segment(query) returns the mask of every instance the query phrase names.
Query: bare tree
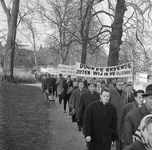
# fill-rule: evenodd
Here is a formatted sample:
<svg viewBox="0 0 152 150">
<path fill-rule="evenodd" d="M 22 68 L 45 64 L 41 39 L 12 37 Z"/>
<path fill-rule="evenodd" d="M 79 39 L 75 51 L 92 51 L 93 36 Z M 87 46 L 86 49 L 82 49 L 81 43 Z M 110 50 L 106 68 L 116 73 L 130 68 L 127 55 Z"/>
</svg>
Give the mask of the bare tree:
<svg viewBox="0 0 152 150">
<path fill-rule="evenodd" d="M 74 9 L 73 3 L 72 1 L 66 0 L 59 1 L 59 0 L 54 1 L 48 0 L 47 3 L 49 7 L 49 10 L 48 10 L 42 5 L 40 8 L 39 12 L 45 21 L 47 19 L 51 25 L 51 29 L 53 27 L 55 30 L 54 34 L 50 35 L 47 36 L 47 39 L 54 39 L 59 45 L 59 49 L 60 63 L 65 63 L 67 58 L 72 44 L 74 40 L 74 33 L 75 31 L 73 29 L 70 33 L 71 21 L 72 20 L 74 20 L 74 14 L 73 7 Z"/>
<path fill-rule="evenodd" d="M 22 27 L 22 30 L 24 29 L 24 33 L 25 31 L 27 32 L 25 33 L 24 34 L 21 30 L 20 33 L 22 34 L 29 40 L 33 47 L 34 51 L 34 60 L 36 67 L 38 65 L 37 58 L 36 42 L 36 35 L 37 33 L 36 28 L 35 28 L 33 23 L 32 20 L 31 20 L 28 18 L 23 18 L 22 21 L 22 25 L 26 27 Z M 28 31 L 29 29 L 30 33 L 28 35 Z"/>
<path fill-rule="evenodd" d="M 10 81 L 14 81 L 13 72 L 14 59 L 15 49 L 15 43 L 17 27 L 17 23 L 19 8 L 19 4 L 20 0 L 13 0 L 12 2 L 12 6 L 11 10 L 8 8 L 7 7 L 4 0 L 0 0 L 1 4 L 2 7 L 7 17 L 8 29 L 7 42 L 5 54 L 4 65 L 3 69 L 5 78 L 9 79 Z"/>
<path fill-rule="evenodd" d="M 112 27 L 101 24 L 101 21 L 99 21 L 99 17 L 97 15 L 98 13 L 94 10 L 93 6 L 97 5 L 99 2 L 96 0 L 83 0 L 85 1 L 80 0 L 70 1 L 66 0 L 51 2 L 53 1 L 49 0 L 49 4 L 51 4 L 53 11 L 54 17 L 51 12 L 47 13 L 45 8 L 41 6 L 40 8 L 44 8 L 40 11 L 39 11 L 42 16 L 43 16 L 53 24 L 58 27 L 57 28 L 58 34 L 51 35 L 51 39 L 52 37 L 55 37 L 56 41 L 58 41 L 60 46 L 60 56 L 64 61 L 65 59 L 63 58 L 69 57 L 68 52 L 73 51 L 72 49 L 73 45 L 80 45 L 80 49 L 79 54 L 81 51 L 81 61 L 82 63 L 86 63 L 87 53 L 89 52 L 93 54 L 96 50 L 99 50 L 101 45 L 108 43 L 108 40 L 102 40 L 108 37 L 107 32 L 109 35 L 109 30 L 106 28 L 110 28 Z M 101 11 L 100 13 L 106 13 Z M 101 26 L 99 28 L 99 22 Z M 42 12 L 43 9 L 43 14 Z"/>
</svg>

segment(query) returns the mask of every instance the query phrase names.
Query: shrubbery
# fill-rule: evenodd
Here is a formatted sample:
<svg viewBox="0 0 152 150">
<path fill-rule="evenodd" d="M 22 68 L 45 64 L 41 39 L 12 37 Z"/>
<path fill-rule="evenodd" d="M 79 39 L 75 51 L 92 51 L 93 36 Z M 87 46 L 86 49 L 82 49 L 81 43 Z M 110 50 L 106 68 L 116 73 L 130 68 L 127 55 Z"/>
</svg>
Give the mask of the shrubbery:
<svg viewBox="0 0 152 150">
<path fill-rule="evenodd" d="M 14 68 L 14 78 L 17 83 L 35 83 L 36 81 L 34 76 L 31 71 L 31 70 L 23 68 Z"/>
<path fill-rule="evenodd" d="M 33 75 L 31 70 L 24 68 L 14 68 L 14 78 L 16 83 L 35 83 L 36 81 L 34 75 Z M 2 70 L 0 68 L 0 76 L 2 74 Z"/>
<path fill-rule="evenodd" d="M 26 77 L 21 76 L 23 77 L 19 76 L 14 76 L 15 81 L 18 83 L 35 83 L 36 82 L 35 78 L 30 76 Z"/>
</svg>

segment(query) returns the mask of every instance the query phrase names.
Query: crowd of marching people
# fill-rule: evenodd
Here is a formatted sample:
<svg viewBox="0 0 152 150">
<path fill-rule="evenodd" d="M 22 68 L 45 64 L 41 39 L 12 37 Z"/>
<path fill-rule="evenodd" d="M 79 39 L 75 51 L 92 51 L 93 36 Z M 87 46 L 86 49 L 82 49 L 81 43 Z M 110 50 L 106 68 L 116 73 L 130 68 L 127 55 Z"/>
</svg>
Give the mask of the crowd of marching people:
<svg viewBox="0 0 152 150">
<path fill-rule="evenodd" d="M 88 81 L 84 78 L 72 79 L 70 75 L 64 78 L 61 73 L 58 77 L 51 75 L 46 76 L 42 78 L 42 86 L 43 90 L 48 89 L 49 93 L 58 96 L 59 104 L 63 104 L 63 109 L 64 113 L 68 112 L 74 122 L 76 122 L 78 127 L 78 131 L 82 131 L 83 134 L 86 141 L 86 148 L 89 150 L 110 150 L 112 146 L 116 145 L 116 150 L 152 150 L 152 84 L 150 84 L 144 89 L 137 90 L 133 89 L 132 82 L 125 83 L 122 78 L 112 79 L 112 83 L 107 86 L 105 80 L 101 79 L 96 79 L 94 78 Z"/>
</svg>

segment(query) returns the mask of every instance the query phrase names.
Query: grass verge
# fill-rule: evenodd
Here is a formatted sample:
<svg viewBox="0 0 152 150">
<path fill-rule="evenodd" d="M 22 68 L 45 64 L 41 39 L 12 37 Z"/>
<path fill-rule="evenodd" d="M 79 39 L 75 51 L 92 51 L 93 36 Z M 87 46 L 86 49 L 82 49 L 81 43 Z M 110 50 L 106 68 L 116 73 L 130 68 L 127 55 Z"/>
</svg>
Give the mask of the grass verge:
<svg viewBox="0 0 152 150">
<path fill-rule="evenodd" d="M 37 87 L 29 86 L 25 86 L 21 85 L 2 82 L 0 82 L 0 100 L 2 104 L 2 113 L 1 113 L 3 121 L 2 129 L 3 133 L 2 135 L 3 141 L 3 146 L 4 150 L 46 150 L 50 149 L 47 146 L 50 139 L 49 124 L 50 124 L 48 111 L 46 106 L 44 102 L 45 97 L 42 93 L 41 89 Z"/>
</svg>

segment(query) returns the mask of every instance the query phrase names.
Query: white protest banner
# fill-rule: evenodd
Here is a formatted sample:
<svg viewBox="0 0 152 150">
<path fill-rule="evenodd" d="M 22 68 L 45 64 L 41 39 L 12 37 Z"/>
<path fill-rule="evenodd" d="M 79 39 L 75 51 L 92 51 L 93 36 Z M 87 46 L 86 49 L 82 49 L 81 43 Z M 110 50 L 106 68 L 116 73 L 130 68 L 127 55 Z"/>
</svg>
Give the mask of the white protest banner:
<svg viewBox="0 0 152 150">
<path fill-rule="evenodd" d="M 56 75 L 58 74 L 58 69 L 51 68 L 47 68 L 47 72 L 51 74 Z"/>
<path fill-rule="evenodd" d="M 55 75 L 59 74 L 58 73 L 58 69 L 50 68 L 42 68 L 41 66 L 41 72 L 45 73 L 49 73 Z"/>
<path fill-rule="evenodd" d="M 89 77 L 104 78 L 115 78 L 124 77 L 128 77 L 132 76 L 133 68 L 133 66 L 131 62 L 116 66 L 106 67 L 98 67 L 90 66 L 76 62 L 77 76 Z"/>
<path fill-rule="evenodd" d="M 145 89 L 147 85 L 147 73 L 137 72 L 139 73 L 136 73 L 134 80 L 134 89 L 137 90 L 141 89 Z"/>
<path fill-rule="evenodd" d="M 71 75 L 72 78 L 75 78 L 76 76 L 76 66 L 74 65 L 67 65 L 59 64 L 58 67 L 58 73 L 61 74 L 66 77 L 66 76 Z"/>
<path fill-rule="evenodd" d="M 43 68 L 41 67 L 40 71 L 45 73 L 46 71 L 47 73 L 47 68 Z"/>
</svg>

